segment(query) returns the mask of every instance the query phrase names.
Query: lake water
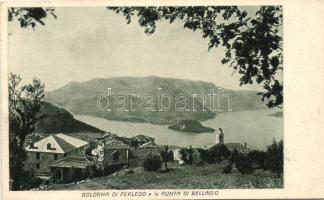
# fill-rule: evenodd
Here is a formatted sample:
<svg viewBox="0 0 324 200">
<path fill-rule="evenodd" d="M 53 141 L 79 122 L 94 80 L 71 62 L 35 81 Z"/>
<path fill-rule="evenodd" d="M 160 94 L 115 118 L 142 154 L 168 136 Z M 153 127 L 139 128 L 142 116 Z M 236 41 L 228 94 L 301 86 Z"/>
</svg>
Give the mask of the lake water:
<svg viewBox="0 0 324 200">
<path fill-rule="evenodd" d="M 211 127 L 217 130 L 221 127 L 225 135 L 225 143 L 236 142 L 244 144 L 245 141 L 248 147 L 254 149 L 265 149 L 267 145 L 271 144 L 273 139 L 279 140 L 283 138 L 283 117 L 269 116 L 277 110 L 258 110 L 256 111 L 246 111 L 236 112 L 220 113 L 213 119 L 202 122 L 203 126 Z M 146 135 L 155 138 L 156 143 L 161 144 L 165 144 L 181 146 L 207 146 L 215 143 L 216 139 L 216 133 L 202 133 L 198 134 L 181 132 L 168 129 L 168 125 L 157 125 L 146 123 L 135 123 L 119 121 L 114 121 L 90 116 L 78 115 L 73 116 L 79 120 L 103 130 L 122 136 L 131 137 L 140 134 Z"/>
</svg>

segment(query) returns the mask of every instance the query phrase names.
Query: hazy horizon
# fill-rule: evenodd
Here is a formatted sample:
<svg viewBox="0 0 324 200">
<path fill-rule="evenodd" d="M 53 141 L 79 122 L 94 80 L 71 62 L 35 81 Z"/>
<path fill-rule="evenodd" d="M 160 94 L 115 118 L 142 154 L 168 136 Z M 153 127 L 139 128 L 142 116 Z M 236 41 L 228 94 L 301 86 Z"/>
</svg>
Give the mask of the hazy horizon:
<svg viewBox="0 0 324 200">
<path fill-rule="evenodd" d="M 45 88 L 45 91 L 48 92 L 54 91 L 63 87 L 71 83 L 83 83 L 88 82 L 93 80 L 102 79 L 127 78 L 144 78 L 155 77 L 165 79 L 176 79 L 181 80 L 196 81 L 200 81 L 208 83 L 211 83 L 215 85 L 216 87 L 225 89 L 229 89 L 237 91 L 247 91 L 241 88 L 235 89 L 233 89 L 224 87 L 220 85 L 217 85 L 212 82 L 210 82 L 202 80 L 195 80 L 183 78 L 179 78 L 167 77 L 152 75 L 148 75 L 146 76 L 122 76 L 106 77 L 98 77 L 83 81 L 72 81 L 68 82 L 61 87 L 59 88 L 55 88 L 50 90 Z M 247 89 L 249 91 L 254 91 L 258 92 L 263 90 L 259 90 Z"/>
</svg>

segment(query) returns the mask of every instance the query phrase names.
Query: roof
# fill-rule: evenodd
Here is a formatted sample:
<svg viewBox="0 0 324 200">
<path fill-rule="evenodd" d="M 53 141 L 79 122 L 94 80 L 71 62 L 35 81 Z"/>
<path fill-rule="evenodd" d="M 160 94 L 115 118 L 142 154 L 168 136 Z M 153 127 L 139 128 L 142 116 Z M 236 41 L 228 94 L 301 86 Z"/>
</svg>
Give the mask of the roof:
<svg viewBox="0 0 324 200">
<path fill-rule="evenodd" d="M 154 141 L 154 138 L 144 135 L 138 135 L 133 137 L 130 139 L 136 140 L 138 142 L 146 143 L 152 141 Z"/>
<path fill-rule="evenodd" d="M 249 149 L 240 143 L 224 143 L 224 144 L 230 151 L 234 151 L 235 149 L 239 151 L 240 152 L 248 152 L 249 150 Z M 209 149 L 219 144 L 213 144 L 215 145 L 211 145 L 206 148 Z"/>
<path fill-rule="evenodd" d="M 108 137 L 112 135 L 110 134 L 112 133 L 108 132 L 103 134 L 100 136 L 96 138 L 98 139 L 103 139 Z"/>
<path fill-rule="evenodd" d="M 29 144 L 25 151 L 38 152 L 59 153 L 66 153 L 72 150 L 79 148 L 88 144 L 88 142 L 81 140 L 77 138 L 73 137 L 60 133 L 61 134 L 51 135 L 38 141 L 34 143 L 34 148 L 32 148 Z M 49 143 L 52 149 L 48 149 L 47 146 Z"/>
<path fill-rule="evenodd" d="M 146 147 L 154 147 L 158 145 L 155 145 L 153 141 L 148 141 L 150 142 L 147 142 L 140 146 L 141 148 Z"/>
<path fill-rule="evenodd" d="M 49 167 L 53 167 L 70 168 L 79 168 L 84 169 L 88 167 L 89 166 L 93 165 L 94 163 L 90 161 L 85 157 L 78 157 L 72 156 L 68 156 L 66 157 L 61 159 L 49 165 Z"/>
<path fill-rule="evenodd" d="M 112 138 L 108 141 L 107 141 L 104 147 L 104 148 L 109 149 L 123 149 L 128 148 L 128 145 L 126 144 L 120 140 L 118 139 Z"/>
<path fill-rule="evenodd" d="M 246 151 L 249 149 L 240 143 L 225 143 L 225 145 L 229 150 L 234 151 L 236 149 L 240 152 Z"/>
</svg>

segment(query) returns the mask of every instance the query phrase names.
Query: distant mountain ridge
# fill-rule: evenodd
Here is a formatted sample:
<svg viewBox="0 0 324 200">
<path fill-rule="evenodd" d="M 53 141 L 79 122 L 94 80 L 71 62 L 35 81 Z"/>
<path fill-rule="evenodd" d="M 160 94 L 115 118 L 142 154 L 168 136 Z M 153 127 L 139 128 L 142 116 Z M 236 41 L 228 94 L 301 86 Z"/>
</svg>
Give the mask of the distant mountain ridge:
<svg viewBox="0 0 324 200">
<path fill-rule="evenodd" d="M 208 95 L 212 89 L 217 95 L 218 87 L 209 82 L 151 76 L 147 77 L 116 77 L 104 79 L 104 78 L 95 79 L 84 82 L 71 82 L 61 88 L 46 93 L 45 97 L 46 101 L 63 107 L 75 114 L 83 115 L 87 115 L 114 120 L 138 122 L 147 122 L 157 124 L 172 124 L 180 120 L 189 119 L 202 121 L 215 117 L 216 113 Z M 239 91 L 224 89 L 219 90 L 222 95 L 229 95 L 232 101 L 231 106 L 232 111 L 254 110 L 266 108 L 256 91 Z M 112 100 L 116 101 L 122 94 L 125 98 L 123 102 L 127 111 L 118 111 L 113 109 L 110 111 L 103 111 L 97 108 L 97 99 L 99 95 L 108 93 L 108 88 L 111 88 L 111 96 L 110 108 L 113 104 Z M 170 107 L 168 110 L 160 111 L 161 105 L 161 94 L 171 97 Z M 185 105 L 180 103 L 174 98 L 181 94 L 186 100 L 188 111 L 180 111 L 176 109 L 176 105 Z M 228 111 L 228 98 L 220 97 L 219 110 Z M 152 108 L 150 111 L 143 109 L 143 101 L 145 106 Z M 148 101 L 146 94 L 152 97 L 152 101 Z M 197 94 L 196 98 L 193 99 L 193 94 Z"/>
</svg>

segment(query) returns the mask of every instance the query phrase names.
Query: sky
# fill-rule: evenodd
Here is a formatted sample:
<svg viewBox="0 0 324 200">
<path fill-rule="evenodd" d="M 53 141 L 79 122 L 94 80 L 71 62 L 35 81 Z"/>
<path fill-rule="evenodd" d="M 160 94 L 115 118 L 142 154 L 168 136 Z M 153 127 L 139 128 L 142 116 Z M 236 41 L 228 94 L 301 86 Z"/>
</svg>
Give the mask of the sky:
<svg viewBox="0 0 324 200">
<path fill-rule="evenodd" d="M 58 17 L 56 20 L 49 15 L 45 20 L 46 26 L 39 25 L 33 30 L 20 28 L 18 24 L 9 22 L 9 71 L 20 74 L 25 82 L 29 82 L 34 77 L 41 79 L 45 84 L 47 91 L 59 88 L 72 81 L 82 82 L 96 78 L 107 78 L 121 76 L 130 76 L 141 77 L 153 75 L 155 76 L 201 80 L 214 83 L 219 87 L 235 89 L 261 90 L 261 85 L 239 86 L 239 75 L 226 65 L 221 64 L 221 60 L 224 54 L 224 49 L 220 48 L 208 51 L 208 40 L 201 37 L 201 33 L 185 29 L 179 21 L 172 24 L 165 22 L 159 22 L 155 33 L 149 36 L 144 33 L 144 29 L 135 22 L 128 24 L 122 15 L 118 15 L 108 10 L 104 7 L 59 7 L 55 12 Z"/>
</svg>

